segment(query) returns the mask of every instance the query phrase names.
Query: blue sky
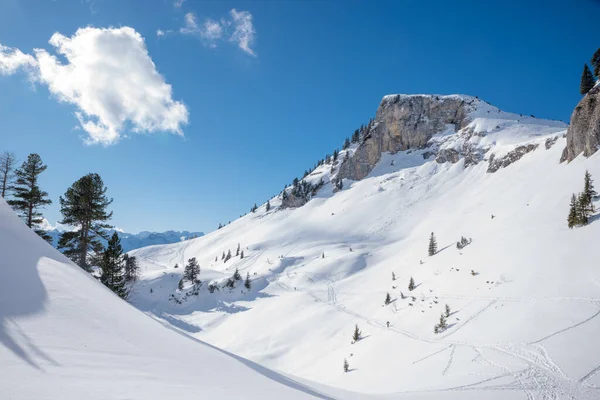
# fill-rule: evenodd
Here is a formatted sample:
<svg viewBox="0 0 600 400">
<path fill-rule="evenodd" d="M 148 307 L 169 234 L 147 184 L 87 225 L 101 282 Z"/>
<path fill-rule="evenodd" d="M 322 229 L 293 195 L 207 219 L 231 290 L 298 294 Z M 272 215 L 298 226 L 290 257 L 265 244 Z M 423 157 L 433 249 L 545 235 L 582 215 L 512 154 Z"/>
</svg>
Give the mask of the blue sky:
<svg viewBox="0 0 600 400">
<path fill-rule="evenodd" d="M 47 42 L 56 31 L 71 39 L 79 27 L 114 28 L 130 27 L 141 35 L 156 70 L 173 90 L 159 108 L 164 113 L 181 103 L 188 115 L 180 115 L 171 129 L 156 129 L 152 132 L 133 133 L 134 123 L 127 122 L 119 128 L 120 140 L 109 146 L 84 144 L 87 135 L 75 115 L 80 106 L 72 101 L 60 101 L 47 82 L 30 83 L 25 67 L 0 76 L 0 150 L 13 150 L 21 161 L 31 152 L 37 152 L 49 166 L 40 182 L 55 203 L 44 212 L 52 224 L 60 219 L 58 199 L 74 180 L 91 171 L 101 174 L 113 199 L 114 224 L 128 231 L 180 229 L 211 231 L 221 222 L 226 223 L 275 194 L 324 155 L 342 144 L 344 138 L 374 115 L 382 95 L 393 93 L 465 93 L 477 96 L 505 110 L 566 121 L 580 97 L 578 90 L 582 67 L 599 45 L 597 27 L 600 3 L 589 0 L 557 1 L 313 1 L 185 1 L 179 5 L 172 0 L 137 1 L 83 0 L 28 1 L 8 0 L 0 1 L 0 44 L 29 56 L 36 47 L 56 56 L 56 48 Z M 99 103 L 106 100 L 103 89 L 128 91 L 119 75 L 102 81 L 98 89 L 82 88 Z M 118 115 L 120 105 L 109 101 L 94 108 Z M 149 120 L 162 126 L 162 114 L 145 107 Z M 218 37 L 207 35 L 205 22 L 217 23 Z M 246 30 L 246 36 L 236 35 L 238 25 Z M 126 48 L 103 50 L 130 54 Z M 252 34 L 239 22 L 251 23 Z M 188 22 L 192 14 L 197 30 Z M 69 62 L 62 54 L 56 62 Z M 94 114 L 86 120 L 98 122 Z"/>
</svg>

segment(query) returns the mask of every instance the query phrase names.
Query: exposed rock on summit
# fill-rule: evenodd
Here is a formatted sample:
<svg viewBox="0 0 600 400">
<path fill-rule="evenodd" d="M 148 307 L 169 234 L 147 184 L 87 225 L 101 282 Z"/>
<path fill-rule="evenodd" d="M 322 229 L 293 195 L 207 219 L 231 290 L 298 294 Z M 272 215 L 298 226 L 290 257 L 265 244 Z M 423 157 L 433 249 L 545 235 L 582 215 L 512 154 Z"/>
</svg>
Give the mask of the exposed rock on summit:
<svg viewBox="0 0 600 400">
<path fill-rule="evenodd" d="M 468 115 L 478 100 L 470 96 L 454 95 L 445 96 L 427 95 L 390 95 L 384 97 L 379 106 L 374 123 L 365 135 L 364 139 L 352 157 L 342 165 L 339 177 L 359 180 L 367 176 L 379 160 L 382 152 L 395 153 L 402 150 L 424 148 L 434 135 L 448 130 L 457 131 L 467 126 L 469 122 Z M 440 157 L 439 162 L 457 160 L 458 153 L 450 151 Z"/>
</svg>

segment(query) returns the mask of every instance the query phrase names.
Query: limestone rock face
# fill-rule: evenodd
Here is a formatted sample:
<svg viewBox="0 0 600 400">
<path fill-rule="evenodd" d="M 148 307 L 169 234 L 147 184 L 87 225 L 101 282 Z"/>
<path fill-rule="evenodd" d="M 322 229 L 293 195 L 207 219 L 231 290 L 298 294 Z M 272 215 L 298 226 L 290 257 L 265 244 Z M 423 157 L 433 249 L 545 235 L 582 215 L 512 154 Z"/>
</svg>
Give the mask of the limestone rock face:
<svg viewBox="0 0 600 400">
<path fill-rule="evenodd" d="M 588 157 L 596 152 L 600 143 L 600 85 L 597 85 L 589 91 L 577 105 L 571 116 L 570 123 L 567 132 L 567 144 L 564 150 L 560 161 L 571 161 L 581 153 L 585 156 Z"/>
<path fill-rule="evenodd" d="M 488 169 L 487 170 L 488 173 L 495 173 L 500 169 L 508 166 L 522 158 L 526 154 L 537 149 L 539 144 L 530 144 L 516 147 L 513 151 L 509 152 L 506 156 L 500 158 L 496 158 L 493 154 L 490 156 Z"/>
<path fill-rule="evenodd" d="M 444 132 L 450 129 L 457 131 L 467 126 L 469 122 L 468 115 L 477 99 L 471 97 L 455 95 L 446 96 L 424 95 L 391 95 L 384 97 L 379 106 L 374 122 L 364 136 L 363 140 L 352 157 L 341 166 L 339 177 L 355 180 L 359 180 L 368 175 L 380 159 L 382 152 L 394 153 L 409 149 L 420 149 L 425 147 L 430 139 L 436 134 Z M 449 152 L 441 157 L 452 162 L 457 158 L 457 154 Z"/>
</svg>

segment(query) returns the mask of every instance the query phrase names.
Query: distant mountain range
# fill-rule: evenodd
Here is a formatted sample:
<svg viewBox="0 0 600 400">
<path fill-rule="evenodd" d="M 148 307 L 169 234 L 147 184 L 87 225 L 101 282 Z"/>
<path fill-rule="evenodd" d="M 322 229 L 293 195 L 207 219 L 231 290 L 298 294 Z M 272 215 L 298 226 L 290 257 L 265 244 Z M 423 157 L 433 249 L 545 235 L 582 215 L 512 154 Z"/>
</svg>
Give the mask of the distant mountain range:
<svg viewBox="0 0 600 400">
<path fill-rule="evenodd" d="M 108 234 L 111 235 L 115 232 L 119 235 L 123 249 L 125 252 L 144 247 L 154 245 L 175 243 L 187 240 L 191 238 L 199 237 L 205 234 L 202 232 L 176 231 L 155 232 L 143 231 L 135 234 L 112 230 L 107 230 Z M 56 248 L 61 233 L 66 229 L 60 226 L 45 230 L 52 238 L 52 245 Z M 107 244 L 104 240 L 102 244 Z"/>
</svg>

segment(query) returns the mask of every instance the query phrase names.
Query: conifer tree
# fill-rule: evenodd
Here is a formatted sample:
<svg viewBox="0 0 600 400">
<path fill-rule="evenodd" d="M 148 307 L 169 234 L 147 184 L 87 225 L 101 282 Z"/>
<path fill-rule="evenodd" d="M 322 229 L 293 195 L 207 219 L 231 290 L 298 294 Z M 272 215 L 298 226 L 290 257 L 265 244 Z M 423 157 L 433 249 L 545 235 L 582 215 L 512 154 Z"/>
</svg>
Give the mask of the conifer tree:
<svg viewBox="0 0 600 400">
<path fill-rule="evenodd" d="M 247 274 L 244 284 L 245 288 L 249 290 L 251 289 L 251 283 L 249 273 L 248 271 Z"/>
<path fill-rule="evenodd" d="M 435 255 L 437 251 L 437 242 L 434 234 L 432 231 L 429 241 L 428 255 L 431 256 Z"/>
<path fill-rule="evenodd" d="M 334 162 L 338 159 L 339 153 L 337 149 L 335 149 L 333 153 L 333 160 Z"/>
<path fill-rule="evenodd" d="M 39 209 L 53 203 L 48 197 L 48 193 L 40 189 L 39 184 L 39 175 L 48 168 L 42 161 L 39 155 L 35 154 L 30 154 L 25 162 L 15 172 L 16 179 L 12 188 L 14 199 L 7 201 L 23 220 L 27 226 L 35 231 L 41 237 L 50 243 L 51 237 L 44 231 L 37 227 L 43 222 L 43 217 Z"/>
<path fill-rule="evenodd" d="M 266 204 L 266 210 L 267 212 L 270 211 L 271 207 L 269 199 Z"/>
<path fill-rule="evenodd" d="M 440 317 L 440 319 L 438 325 L 440 330 L 442 331 L 446 329 L 447 327 L 447 323 L 446 318 L 443 313 Z"/>
<path fill-rule="evenodd" d="M 595 81 L 591 71 L 590 70 L 587 65 L 588 64 L 584 64 L 584 67 L 581 79 L 580 86 L 580 94 L 583 95 L 587 94 L 594 86 L 595 85 Z"/>
<path fill-rule="evenodd" d="M 586 210 L 590 214 L 594 212 L 593 199 L 597 196 L 597 192 L 594 190 L 593 181 L 590 173 L 586 170 L 584 177 L 584 189 L 583 194 L 584 194 Z"/>
<path fill-rule="evenodd" d="M 598 49 L 597 49 L 593 56 L 591 61 L 593 69 L 594 76 L 598 78 L 600 78 L 600 48 Z"/>
<path fill-rule="evenodd" d="M 411 277 L 409 283 L 408 287 L 409 291 L 411 291 L 415 289 L 415 283 L 413 277 Z"/>
<path fill-rule="evenodd" d="M 223 251 L 221 259 L 222 260 L 226 259 L 225 258 L 225 252 Z"/>
<path fill-rule="evenodd" d="M 445 307 L 445 316 L 446 318 L 450 316 L 451 310 L 448 304 L 446 304 Z"/>
<path fill-rule="evenodd" d="M 6 198 L 12 185 L 14 178 L 14 174 L 15 166 L 17 162 L 15 154 L 11 152 L 5 151 L 0 156 L 0 195 L 2 198 Z"/>
<path fill-rule="evenodd" d="M 578 225 L 587 225 L 589 221 L 588 206 L 587 200 L 586 196 L 584 192 L 583 192 L 579 194 L 577 204 L 577 217 Z"/>
<path fill-rule="evenodd" d="M 392 273 L 392 281 L 395 281 L 396 279 L 395 273 L 393 271 Z"/>
<path fill-rule="evenodd" d="M 346 138 L 344 142 L 343 149 L 345 150 L 349 148 L 350 144 L 350 139 L 348 138 Z"/>
<path fill-rule="evenodd" d="M 385 302 L 384 300 L 385 305 L 389 305 L 391 302 L 391 297 L 389 293 L 389 291 L 386 295 Z"/>
<path fill-rule="evenodd" d="M 225 263 L 232 258 L 231 252 L 232 251 L 228 250 L 227 255 L 225 257 L 224 261 Z"/>
<path fill-rule="evenodd" d="M 124 270 L 124 263 L 123 252 L 118 234 L 115 232 L 109 240 L 106 250 L 103 253 L 100 264 L 102 271 L 102 275 L 100 279 L 102 283 L 120 297 L 126 300 L 127 292 L 125 287 Z"/>
<path fill-rule="evenodd" d="M 243 249 L 240 253 L 240 259 L 243 259 L 244 257 L 244 253 Z"/>
<path fill-rule="evenodd" d="M 353 342 L 358 342 L 361 338 L 362 333 L 359 329 L 358 325 L 356 323 L 355 328 L 355 329 L 352 336 Z"/>
<path fill-rule="evenodd" d="M 236 257 L 239 256 L 240 252 L 240 244 L 238 243 L 236 251 Z"/>
<path fill-rule="evenodd" d="M 89 254 L 96 255 L 102 254 L 103 248 L 99 238 L 109 239 L 105 230 L 113 227 L 105 222 L 112 218 L 112 212 L 107 212 L 107 207 L 114 201 L 106 196 L 107 190 L 99 174 L 91 173 L 77 180 L 60 198 L 61 212 L 64 219 L 59 223 L 77 227 L 75 231 L 62 232 L 57 248 L 64 250 L 64 254 L 84 269 L 88 269 Z"/>
<path fill-rule="evenodd" d="M 346 374 L 349 370 L 349 364 L 346 358 L 345 360 L 344 358 L 343 369 Z"/>
<path fill-rule="evenodd" d="M 198 278 L 198 277 L 200 273 L 200 267 L 195 257 L 191 257 L 193 258 L 188 259 L 188 262 L 185 267 L 183 277 L 186 280 L 191 282 L 195 284 L 200 282 Z"/>
<path fill-rule="evenodd" d="M 242 280 L 242 276 L 241 275 L 239 272 L 238 268 L 237 267 L 232 277 L 235 281 L 239 281 Z"/>
<path fill-rule="evenodd" d="M 126 282 L 133 282 L 137 281 L 139 274 L 139 270 L 140 268 L 138 264 L 136 256 L 131 256 L 125 253 L 124 258 L 124 278 Z M 178 268 L 177 264 L 174 268 Z"/>
</svg>

